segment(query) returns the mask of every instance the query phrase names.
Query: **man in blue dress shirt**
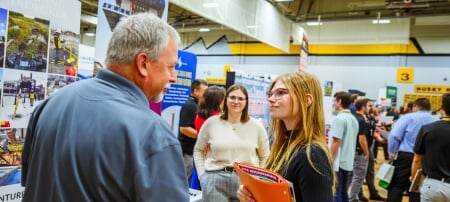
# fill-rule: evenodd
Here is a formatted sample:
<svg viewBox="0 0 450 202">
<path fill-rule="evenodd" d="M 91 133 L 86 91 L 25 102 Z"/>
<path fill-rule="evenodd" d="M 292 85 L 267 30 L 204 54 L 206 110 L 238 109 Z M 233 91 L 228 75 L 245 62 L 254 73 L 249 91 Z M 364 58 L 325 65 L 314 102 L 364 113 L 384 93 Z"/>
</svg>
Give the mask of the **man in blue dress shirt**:
<svg viewBox="0 0 450 202">
<path fill-rule="evenodd" d="M 411 167 L 414 155 L 413 149 L 417 135 L 421 127 L 424 125 L 438 120 L 437 117 L 431 115 L 430 110 L 431 106 L 429 100 L 425 98 L 418 98 L 414 103 L 415 111 L 400 117 L 393 127 L 389 135 L 388 144 L 388 152 L 395 168 L 393 177 L 388 188 L 388 202 L 398 202 L 402 201 L 403 191 L 408 190 L 411 183 L 409 179 L 411 171 Z M 409 195 L 409 201 L 419 201 L 419 194 L 411 192 Z"/>
</svg>

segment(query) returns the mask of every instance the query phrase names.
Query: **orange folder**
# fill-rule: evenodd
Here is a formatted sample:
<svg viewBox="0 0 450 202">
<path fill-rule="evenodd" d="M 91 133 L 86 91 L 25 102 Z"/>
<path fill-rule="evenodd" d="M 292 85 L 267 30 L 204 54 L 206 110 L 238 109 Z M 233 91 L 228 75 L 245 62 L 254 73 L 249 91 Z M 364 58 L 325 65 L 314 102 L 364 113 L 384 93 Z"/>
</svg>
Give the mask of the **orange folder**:
<svg viewBox="0 0 450 202">
<path fill-rule="evenodd" d="M 237 162 L 234 162 L 234 167 L 239 177 L 242 184 L 251 192 L 254 199 L 258 202 L 295 202 L 295 197 L 292 183 L 283 178 L 282 176 L 277 173 L 270 170 L 252 166 L 241 164 Z"/>
</svg>

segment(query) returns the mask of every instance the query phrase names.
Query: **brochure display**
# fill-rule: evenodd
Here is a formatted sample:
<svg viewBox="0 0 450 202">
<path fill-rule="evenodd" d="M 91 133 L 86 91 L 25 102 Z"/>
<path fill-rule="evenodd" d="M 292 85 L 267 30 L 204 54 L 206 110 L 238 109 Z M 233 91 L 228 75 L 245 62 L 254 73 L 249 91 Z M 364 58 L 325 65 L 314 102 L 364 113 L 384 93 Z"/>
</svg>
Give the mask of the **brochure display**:
<svg viewBox="0 0 450 202">
<path fill-rule="evenodd" d="M 254 199 L 259 202 L 270 202 L 274 201 L 283 202 L 295 202 L 295 197 L 292 183 L 283 178 L 282 176 L 275 172 L 265 169 L 246 165 L 235 162 L 234 167 L 240 179 L 242 184 L 252 193 Z"/>
</svg>

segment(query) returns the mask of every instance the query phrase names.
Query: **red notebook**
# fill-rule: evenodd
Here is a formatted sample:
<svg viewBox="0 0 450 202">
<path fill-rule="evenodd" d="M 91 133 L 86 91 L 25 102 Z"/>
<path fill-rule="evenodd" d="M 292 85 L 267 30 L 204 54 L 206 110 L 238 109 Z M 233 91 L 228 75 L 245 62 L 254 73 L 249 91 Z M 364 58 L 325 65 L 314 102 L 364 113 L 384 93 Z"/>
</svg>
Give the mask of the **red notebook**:
<svg viewBox="0 0 450 202">
<path fill-rule="evenodd" d="M 235 161 L 234 167 L 239 177 L 241 182 L 252 194 L 254 199 L 258 202 L 271 202 L 275 201 L 280 202 L 295 202 L 295 198 L 294 191 L 292 183 L 283 178 L 282 176 L 277 173 L 270 170 L 252 166 L 241 164 Z"/>
</svg>

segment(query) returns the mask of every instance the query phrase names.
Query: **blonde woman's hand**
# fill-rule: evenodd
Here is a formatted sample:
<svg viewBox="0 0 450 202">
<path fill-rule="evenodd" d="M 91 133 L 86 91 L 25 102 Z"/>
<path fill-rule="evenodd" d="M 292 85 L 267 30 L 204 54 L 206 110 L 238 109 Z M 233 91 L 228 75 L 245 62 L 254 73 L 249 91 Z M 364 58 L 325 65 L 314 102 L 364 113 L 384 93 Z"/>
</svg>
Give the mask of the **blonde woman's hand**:
<svg viewBox="0 0 450 202">
<path fill-rule="evenodd" d="M 256 202 L 253 198 L 251 193 L 242 185 L 241 184 L 237 192 L 237 196 L 240 202 Z"/>
</svg>

